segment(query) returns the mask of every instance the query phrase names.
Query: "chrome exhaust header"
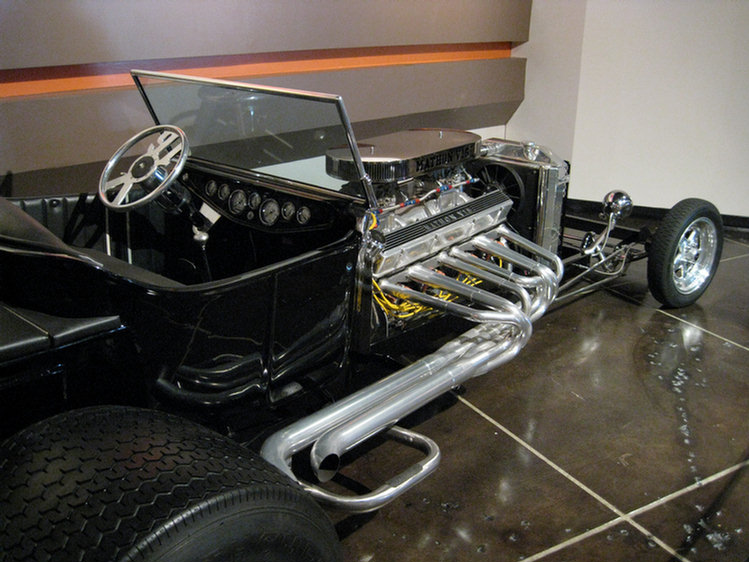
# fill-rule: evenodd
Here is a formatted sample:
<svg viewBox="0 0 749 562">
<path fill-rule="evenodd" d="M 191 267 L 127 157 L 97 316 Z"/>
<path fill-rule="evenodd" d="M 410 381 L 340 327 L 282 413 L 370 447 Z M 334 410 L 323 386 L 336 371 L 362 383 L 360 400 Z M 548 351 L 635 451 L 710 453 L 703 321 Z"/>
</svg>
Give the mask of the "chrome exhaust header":
<svg viewBox="0 0 749 562">
<path fill-rule="evenodd" d="M 477 236 L 426 261 L 379 280 L 379 286 L 387 294 L 471 321 L 477 325 L 445 344 L 436 351 L 382 379 L 288 426 L 269 437 L 262 446 L 261 456 L 304 487 L 315 499 L 328 506 L 350 512 L 365 512 L 378 509 L 416 484 L 437 468 L 440 456 L 439 448 L 430 438 L 394 425 L 402 418 L 471 378 L 488 373 L 516 356 L 526 344 L 532 333 L 532 322 L 543 314 L 556 295 L 564 267 L 557 256 L 500 225 L 489 233 Z M 426 454 L 422 460 L 370 493 L 356 496 L 336 494 L 318 485 L 301 480 L 291 470 L 291 458 L 310 446 L 310 463 L 319 481 L 324 482 L 333 477 L 338 469 L 341 456 L 369 438 L 381 433 Z M 462 282 L 439 268 L 446 268 L 476 280 L 474 284 Z"/>
</svg>

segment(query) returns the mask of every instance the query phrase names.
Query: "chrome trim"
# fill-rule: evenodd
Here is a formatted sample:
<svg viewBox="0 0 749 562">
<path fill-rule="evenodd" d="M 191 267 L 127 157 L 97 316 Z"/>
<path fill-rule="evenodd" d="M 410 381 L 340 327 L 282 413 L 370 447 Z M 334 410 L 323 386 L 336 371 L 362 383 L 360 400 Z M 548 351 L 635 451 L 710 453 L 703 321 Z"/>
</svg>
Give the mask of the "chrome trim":
<svg viewBox="0 0 749 562">
<path fill-rule="evenodd" d="M 677 244 L 671 268 L 674 287 L 680 294 L 688 295 L 703 287 L 710 274 L 711 268 L 714 261 L 718 243 L 718 230 L 713 221 L 706 217 L 699 217 L 686 226 Z"/>
<path fill-rule="evenodd" d="M 244 82 L 221 79 L 209 78 L 162 72 L 134 69 L 130 71 L 132 78 L 141 77 L 187 83 L 198 83 L 208 85 L 219 85 L 236 89 L 247 90 L 264 93 L 277 94 L 304 99 L 316 100 L 325 100 L 331 102 L 336 102 L 341 99 L 339 95 L 278 87 L 266 86 Z"/>
<path fill-rule="evenodd" d="M 385 246 L 373 265 L 373 275 L 377 278 L 393 274 L 409 266 L 450 247 L 458 240 L 467 240 L 471 237 L 496 227 L 507 217 L 512 203 L 502 192 L 492 192 L 470 202 L 423 221 L 415 223 L 384 237 Z"/>
<path fill-rule="evenodd" d="M 489 161 L 497 162 L 514 169 L 533 169 L 538 171 L 536 198 L 533 206 L 536 210 L 534 242 L 552 252 L 556 252 L 561 242 L 561 226 L 562 209 L 569 179 L 569 168 L 566 162 L 558 157 L 546 147 L 527 141 L 523 143 L 504 139 L 490 138 L 482 142 L 481 155 Z"/>
<path fill-rule="evenodd" d="M 269 437 L 262 446 L 261 455 L 285 474 L 296 481 L 317 500 L 328 506 L 350 512 L 364 512 L 377 509 L 394 499 L 434 470 L 439 460 L 438 449 L 426 445 L 424 436 L 409 436 L 412 445 L 425 451 L 426 458 L 371 493 L 360 496 L 341 495 L 300 479 L 291 469 L 291 458 L 311 445 L 310 463 L 320 481 L 326 481 L 335 474 L 341 456 L 357 445 L 384 431 L 392 431 L 399 420 L 437 397 L 471 378 L 487 373 L 515 357 L 526 344 L 532 332 L 532 320 L 540 316 L 555 297 L 563 271 L 563 264 L 556 255 L 501 226 L 460 246 L 441 253 L 433 259 L 410 266 L 405 270 L 379 281 L 381 289 L 392 294 L 417 301 L 427 306 L 478 323 L 435 351 L 385 378 L 288 426 Z M 510 293 L 510 299 L 458 281 L 440 273 L 435 269 L 441 265 L 463 271 Z M 405 285 L 408 280 L 443 289 L 458 297 L 460 302 L 442 299 Z M 502 267 L 468 253 L 469 246 L 486 248 L 487 252 L 507 262 L 507 267 Z M 532 258 L 511 249 L 504 244 L 513 244 L 531 254 Z M 509 271 L 509 263 L 517 266 L 514 271 Z"/>
<path fill-rule="evenodd" d="M 424 175 L 439 170 L 454 168 L 476 157 L 480 151 L 481 136 L 467 131 L 447 129 L 410 129 L 361 140 L 358 145 L 365 170 L 376 184 L 395 182 Z M 349 152 L 338 148 L 331 148 L 326 155 L 326 170 L 330 176 L 349 181 L 357 179 L 358 170 L 352 167 Z"/>
<path fill-rule="evenodd" d="M 372 492 L 353 497 L 347 498 L 347 510 L 356 513 L 364 513 L 378 509 L 408 489 L 416 485 L 438 468 L 441 457 L 440 449 L 433 440 L 416 432 L 397 426 L 393 426 L 384 434 L 388 438 L 425 453 L 425 457 L 405 471 L 388 480 Z M 314 490 L 313 497 L 322 503 L 335 506 L 339 503 L 340 496 L 318 487 Z M 320 474 L 325 479 L 325 473 Z"/>
<path fill-rule="evenodd" d="M 599 261 L 589 266 L 585 266 L 582 272 L 574 276 L 568 280 L 560 287 L 558 296 L 555 298 L 555 302 L 561 302 L 582 295 L 589 293 L 619 277 L 624 274 L 628 266 L 633 248 L 633 244 L 629 244 L 618 247 Z M 573 291 L 570 289 L 584 279 L 588 279 L 595 271 L 601 278 Z M 574 264 L 587 256 L 583 254 L 579 256 L 571 256 L 569 263 Z M 616 269 L 608 270 L 609 264 L 615 264 L 618 262 Z"/>
</svg>

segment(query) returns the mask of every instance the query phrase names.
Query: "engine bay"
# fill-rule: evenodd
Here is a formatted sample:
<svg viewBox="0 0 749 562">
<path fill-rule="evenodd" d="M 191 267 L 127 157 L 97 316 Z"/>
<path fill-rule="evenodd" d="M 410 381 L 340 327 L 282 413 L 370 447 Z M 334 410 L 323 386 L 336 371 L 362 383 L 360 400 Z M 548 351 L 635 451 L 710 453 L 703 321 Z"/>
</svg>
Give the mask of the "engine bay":
<svg viewBox="0 0 749 562">
<path fill-rule="evenodd" d="M 506 282 L 538 266 L 526 257 L 555 250 L 561 237 L 560 214 L 566 192 L 567 166 L 544 149 L 533 144 L 493 139 L 483 141 L 479 135 L 466 131 L 446 129 L 414 129 L 380 136 L 356 142 L 364 170 L 371 183 L 376 202 L 361 222 L 360 229 L 365 239 L 366 257 L 362 285 L 371 288 L 370 342 L 375 343 L 416 326 L 442 312 L 478 322 L 501 302 L 512 302 L 526 310 L 529 297 Z M 326 153 L 326 172 L 336 178 L 352 181 L 357 177 L 357 169 L 347 150 L 333 149 Z"/>
<path fill-rule="evenodd" d="M 368 230 L 380 241 L 381 249 L 373 265 L 373 276 L 377 278 L 396 272 L 441 250 L 501 223 L 508 215 L 512 202 L 504 192 L 472 175 L 466 169 L 466 164 L 475 161 L 481 154 L 481 137 L 471 132 L 447 129 L 412 129 L 367 139 L 357 143 L 364 168 L 372 183 L 377 202 L 369 217 Z M 357 172 L 347 151 L 333 149 L 326 154 L 326 168 L 329 174 L 341 179 L 353 180 Z"/>
</svg>

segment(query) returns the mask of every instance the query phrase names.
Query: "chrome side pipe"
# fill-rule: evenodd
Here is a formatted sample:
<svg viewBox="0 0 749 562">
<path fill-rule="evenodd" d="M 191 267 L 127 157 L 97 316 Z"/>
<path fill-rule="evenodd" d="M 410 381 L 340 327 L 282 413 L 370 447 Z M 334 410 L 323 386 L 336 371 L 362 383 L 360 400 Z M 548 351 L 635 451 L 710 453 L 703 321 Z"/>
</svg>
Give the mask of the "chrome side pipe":
<svg viewBox="0 0 749 562">
<path fill-rule="evenodd" d="M 461 339 L 476 340 L 470 351 L 430 376 L 417 378 L 402 392 L 391 397 L 371 412 L 366 412 L 321 436 L 314 444 L 311 451 L 311 464 L 319 480 L 325 481 L 333 477 L 337 471 L 340 458 L 343 454 L 381 431 L 394 425 L 402 418 L 470 378 L 481 375 L 515 357 L 529 339 L 532 329 L 527 317 L 518 315 L 519 323 L 499 342 L 490 325 L 481 325 L 465 333 Z"/>
<path fill-rule="evenodd" d="M 501 224 L 495 231 L 496 233 L 510 241 L 519 247 L 529 252 L 538 258 L 546 261 L 553 270 L 557 279 L 557 286 L 563 275 L 564 271 L 563 263 L 560 257 L 554 253 L 524 238 L 511 230 L 506 224 Z"/>
<path fill-rule="evenodd" d="M 533 255 L 533 259 L 512 250 L 488 236 L 476 237 L 459 249 L 455 248 L 436 257 L 434 262 L 479 279 L 507 294 L 510 298 L 461 282 L 422 264 L 412 266 L 396 278 L 380 279 L 379 284 L 383 291 L 474 322 L 478 324 L 432 353 L 399 370 L 387 377 L 282 429 L 268 438 L 262 446 L 261 456 L 304 487 L 315 499 L 328 506 L 350 512 L 364 512 L 378 509 L 420 481 L 437 468 L 440 456 L 439 447 L 427 437 L 395 425 L 399 420 L 446 392 L 471 378 L 485 374 L 515 357 L 526 344 L 532 332 L 532 321 L 544 312 L 556 294 L 563 269 L 562 263 L 555 255 L 528 241 L 517 242 L 520 237 L 513 233 L 506 234 L 501 227 L 494 232 Z M 338 470 L 341 456 L 367 439 L 382 433 L 424 453 L 425 458 L 370 493 L 356 496 L 336 494 L 317 485 L 299 479 L 290 468 L 293 455 L 311 446 L 310 457 L 311 466 L 321 483 L 330 480 Z M 405 285 L 406 281 L 446 291 L 457 297 L 457 303 Z M 518 267 L 511 270 L 468 253 L 468 245 Z"/>
</svg>

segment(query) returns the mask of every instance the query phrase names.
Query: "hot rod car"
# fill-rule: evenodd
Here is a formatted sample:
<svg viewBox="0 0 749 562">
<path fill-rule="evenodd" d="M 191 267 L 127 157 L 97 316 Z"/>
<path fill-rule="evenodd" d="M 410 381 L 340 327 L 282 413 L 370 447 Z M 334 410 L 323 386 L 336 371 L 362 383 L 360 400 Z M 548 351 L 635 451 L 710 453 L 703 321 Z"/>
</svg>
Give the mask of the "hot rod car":
<svg viewBox="0 0 749 562">
<path fill-rule="evenodd" d="M 156 125 L 128 140 L 106 164 L 95 195 L 70 185 L 72 195 L 0 198 L 0 392 L 3 444 L 0 448 L 0 549 L 5 560 L 332 560 L 340 556 L 335 533 L 320 505 L 355 513 L 378 509 L 436 469 L 441 453 L 432 439 L 398 425 L 398 421 L 469 378 L 494 371 L 520 351 L 531 336 L 532 324 L 554 301 L 575 296 L 621 276 L 631 262 L 648 257 L 648 286 L 665 307 L 686 306 L 698 298 L 714 276 L 722 246 L 722 219 L 712 204 L 695 198 L 682 201 L 669 211 L 655 232 L 622 226 L 633 205 L 625 192 L 606 195 L 599 224 L 565 214 L 569 165 L 541 146 L 446 129 L 408 130 L 357 141 L 339 96 L 133 70 L 133 78 Z M 330 486 L 344 454 L 382 434 L 423 454 L 417 463 L 366 494 L 348 494 Z M 363 386 L 356 367 L 405 335 L 439 323 L 450 331 L 445 344 L 421 350 L 393 373 Z"/>
</svg>

